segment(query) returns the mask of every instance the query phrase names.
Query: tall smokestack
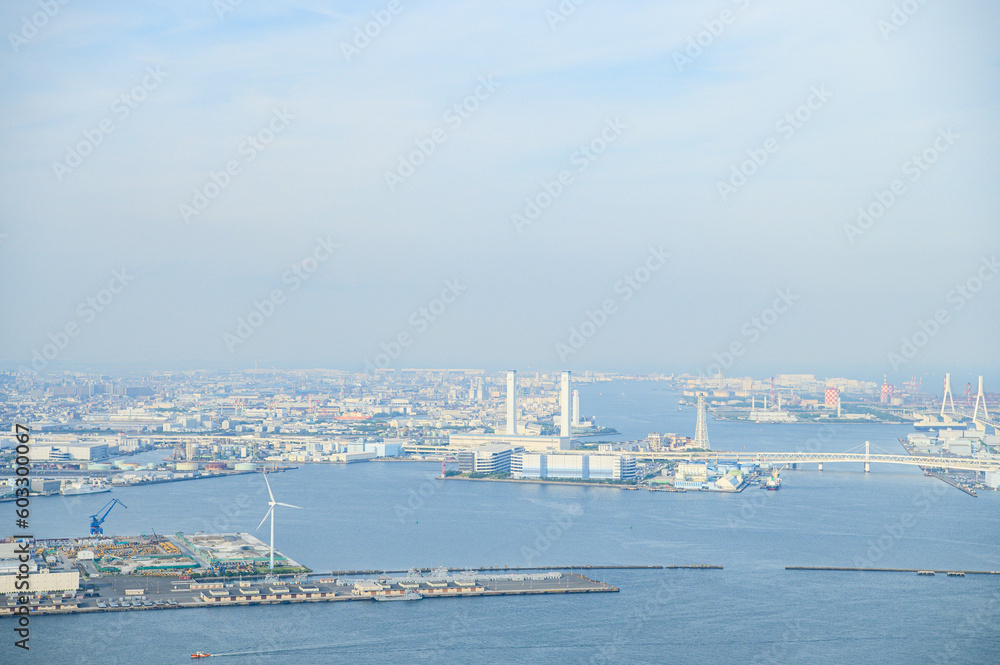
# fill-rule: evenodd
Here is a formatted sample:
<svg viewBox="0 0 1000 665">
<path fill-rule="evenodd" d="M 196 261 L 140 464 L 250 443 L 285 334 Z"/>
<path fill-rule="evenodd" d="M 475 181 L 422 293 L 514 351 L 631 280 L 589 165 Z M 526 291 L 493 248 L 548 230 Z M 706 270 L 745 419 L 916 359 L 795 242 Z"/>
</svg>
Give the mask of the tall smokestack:
<svg viewBox="0 0 1000 665">
<path fill-rule="evenodd" d="M 561 408 L 560 417 L 560 437 L 571 437 L 570 416 L 570 371 L 562 372 L 561 379 L 561 383 L 560 404 Z"/>
<path fill-rule="evenodd" d="M 509 436 L 517 434 L 517 411 L 516 396 L 517 382 L 516 371 L 507 371 L 507 403 L 506 434 Z"/>
<path fill-rule="evenodd" d="M 579 390 L 572 390 L 572 426 L 580 426 L 579 392 Z"/>
</svg>

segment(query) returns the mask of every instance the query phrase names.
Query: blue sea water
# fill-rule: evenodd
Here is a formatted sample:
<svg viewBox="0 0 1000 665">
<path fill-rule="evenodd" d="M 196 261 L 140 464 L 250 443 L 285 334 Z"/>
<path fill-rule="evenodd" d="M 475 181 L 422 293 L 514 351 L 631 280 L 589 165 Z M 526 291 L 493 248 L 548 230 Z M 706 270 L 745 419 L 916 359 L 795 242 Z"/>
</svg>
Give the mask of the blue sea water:
<svg viewBox="0 0 1000 665">
<path fill-rule="evenodd" d="M 116 613 L 33 618 L 30 653 L 16 655 L 10 645 L 0 645 L 0 663 L 182 663 L 196 650 L 239 655 L 222 656 L 222 662 L 292 664 L 335 663 L 1000 663 L 1000 576 L 920 577 L 912 574 L 787 571 L 784 566 L 844 566 L 1000 570 L 1000 492 L 981 492 L 977 499 L 922 475 L 918 468 L 875 464 L 870 475 L 850 463 L 785 471 L 780 493 L 749 489 L 740 494 L 628 492 L 609 488 L 436 480 L 439 463 L 387 463 L 312 465 L 270 477 L 277 500 L 305 507 L 277 513 L 276 546 L 313 570 L 434 566 L 633 564 L 720 564 L 724 570 L 600 570 L 588 574 L 621 588 L 619 593 L 532 597 L 439 599 L 410 603 L 341 603 Z M 115 490 L 129 509 L 111 514 L 108 532 L 253 531 L 266 510 L 266 491 L 257 475 Z M 911 430 L 891 425 L 763 425 L 710 421 L 710 441 L 714 449 L 845 451 L 870 440 L 874 448 L 899 453 L 897 438 Z M 620 438 L 641 438 L 653 430 L 693 434 L 694 410 L 677 411 L 677 394 L 649 381 L 581 385 L 582 411 L 623 432 Z M 37 500 L 32 507 L 37 536 L 85 535 L 88 516 L 103 505 L 109 495 Z"/>
</svg>

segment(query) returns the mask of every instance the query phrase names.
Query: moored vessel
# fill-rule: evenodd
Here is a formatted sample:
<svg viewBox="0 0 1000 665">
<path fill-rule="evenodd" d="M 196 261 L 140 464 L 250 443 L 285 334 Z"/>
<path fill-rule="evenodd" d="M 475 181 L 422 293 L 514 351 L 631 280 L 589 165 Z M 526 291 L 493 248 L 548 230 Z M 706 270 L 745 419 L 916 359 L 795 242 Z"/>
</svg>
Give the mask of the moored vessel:
<svg viewBox="0 0 1000 665">
<path fill-rule="evenodd" d="M 408 590 L 400 595 L 396 595 L 378 594 L 373 596 L 374 600 L 381 602 L 398 601 L 404 601 L 421 600 L 424 596 L 414 591 Z"/>
<path fill-rule="evenodd" d="M 64 485 L 60 490 L 60 495 L 78 495 L 96 493 L 110 492 L 112 488 L 109 484 L 99 481 L 90 481 L 88 482 L 80 481 Z"/>
</svg>

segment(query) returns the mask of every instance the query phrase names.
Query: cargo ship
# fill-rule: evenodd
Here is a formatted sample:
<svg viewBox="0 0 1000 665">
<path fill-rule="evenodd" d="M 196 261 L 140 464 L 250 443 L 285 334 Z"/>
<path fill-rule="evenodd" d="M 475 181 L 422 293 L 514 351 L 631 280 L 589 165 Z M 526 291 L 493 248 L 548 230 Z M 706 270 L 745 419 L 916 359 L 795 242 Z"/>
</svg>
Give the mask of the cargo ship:
<svg viewBox="0 0 1000 665">
<path fill-rule="evenodd" d="M 774 467 L 771 472 L 771 474 L 765 481 L 760 484 L 760 488 L 766 490 L 775 491 L 780 489 L 782 481 L 779 475 L 781 469 Z"/>
<path fill-rule="evenodd" d="M 63 486 L 60 490 L 60 494 L 65 496 L 74 495 L 79 495 L 97 493 L 110 492 L 112 488 L 110 485 L 99 481 L 85 482 L 80 481 L 68 484 Z"/>
</svg>

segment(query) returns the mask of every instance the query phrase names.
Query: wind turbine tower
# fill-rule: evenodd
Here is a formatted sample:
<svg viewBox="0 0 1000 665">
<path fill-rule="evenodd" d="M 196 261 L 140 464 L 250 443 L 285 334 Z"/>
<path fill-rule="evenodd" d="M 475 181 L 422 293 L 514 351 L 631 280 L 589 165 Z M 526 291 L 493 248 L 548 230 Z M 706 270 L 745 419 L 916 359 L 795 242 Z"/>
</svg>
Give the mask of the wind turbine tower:
<svg viewBox="0 0 1000 665">
<path fill-rule="evenodd" d="M 269 509 L 260 523 L 257 528 L 257 531 L 270 516 L 270 570 L 274 571 L 274 520 L 275 506 L 281 506 L 290 508 L 301 509 L 301 507 L 275 501 L 271 488 L 265 474 L 264 477 L 267 487 L 270 499 L 269 504 Z"/>
</svg>

